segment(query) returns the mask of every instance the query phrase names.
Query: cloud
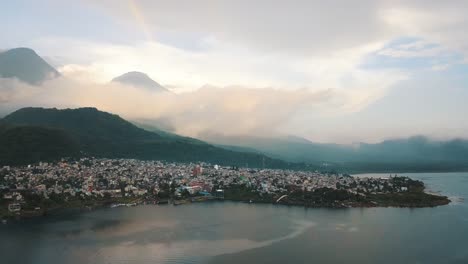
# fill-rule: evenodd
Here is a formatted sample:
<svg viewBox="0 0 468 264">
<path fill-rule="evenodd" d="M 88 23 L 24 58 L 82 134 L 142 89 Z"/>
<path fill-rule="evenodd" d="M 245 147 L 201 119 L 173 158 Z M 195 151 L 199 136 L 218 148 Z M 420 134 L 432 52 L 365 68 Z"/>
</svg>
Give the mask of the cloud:
<svg viewBox="0 0 468 264">
<path fill-rule="evenodd" d="M 58 13 L 69 14 L 91 10 L 94 34 L 90 33 L 88 23 L 75 23 L 61 31 L 49 30 L 44 26 L 39 37 L 31 38 L 32 32 L 13 25 L 10 32 L 25 34 L 27 42 L 19 44 L 35 48 L 40 54 L 48 55 L 64 76 L 74 80 L 50 82 L 39 90 L 29 87 L 19 90 L 16 84 L 11 84 L 0 92 L 0 104 L 14 106 L 24 105 L 75 106 L 94 105 L 104 110 L 120 113 L 123 117 L 166 120 L 180 133 L 194 135 L 206 129 L 231 133 L 261 133 L 267 131 L 279 131 L 332 141 L 351 141 L 372 138 L 380 139 L 386 134 L 418 132 L 435 129 L 422 123 L 415 130 L 416 122 L 444 111 L 404 104 L 408 93 L 430 84 L 423 81 L 411 82 L 420 74 L 430 73 L 433 78 L 442 80 L 438 88 L 433 88 L 434 98 L 447 97 L 453 102 L 467 96 L 463 93 L 451 95 L 444 87 L 466 87 L 457 72 L 448 72 L 468 62 L 468 35 L 464 33 L 468 27 L 468 1 L 389 0 L 339 1 L 298 0 L 290 1 L 207 1 L 157 1 L 143 0 L 113 1 L 109 0 L 76 2 L 73 10 L 57 0 L 48 0 L 48 4 Z M 159 83 L 171 88 L 177 95 L 166 98 L 108 84 L 109 80 L 126 72 L 135 70 L 145 72 Z M 376 126 L 371 132 L 363 113 L 376 111 L 371 107 L 383 103 L 387 98 L 390 106 L 372 119 Z M 394 88 L 403 80 L 409 80 L 412 86 L 399 90 Z M 423 101 L 420 96 L 430 94 L 426 90 L 413 96 L 413 102 Z M 10 47 L 15 41 L 15 35 L 3 35 Z M 376 63 L 366 64 L 366 58 L 376 57 Z M 27 24 L 34 20 L 35 16 L 27 16 Z M 467 130 L 462 126 L 458 135 Z M 393 113 L 405 107 L 398 115 Z M 80 15 L 87 18 L 88 11 Z M 459 112 L 454 112 L 452 116 L 460 116 Z"/>
<path fill-rule="evenodd" d="M 420 40 L 401 44 L 386 48 L 385 48 L 377 52 L 378 56 L 379 55 L 397 58 L 407 58 L 434 57 L 446 55 L 449 51 L 438 45 L 433 44 L 425 41 Z"/>
<path fill-rule="evenodd" d="M 443 71 L 448 69 L 451 65 L 449 64 L 436 64 L 432 66 L 431 69 L 431 70 L 436 71 Z"/>
<path fill-rule="evenodd" d="M 238 1 L 224 0 L 214 2 L 207 0 L 189 2 L 185 1 L 131 0 L 118 3 L 110 0 L 88 1 L 89 5 L 133 26 L 136 31 L 142 31 L 152 36 L 146 40 L 168 43 L 177 36 L 190 33 L 196 36 L 191 39 L 194 45 L 203 39 L 208 38 L 249 48 L 256 52 L 279 53 L 286 53 L 292 56 L 322 56 L 338 50 L 353 48 L 376 42 L 387 42 L 393 39 L 406 36 L 420 38 L 452 49 L 468 51 L 468 39 L 464 31 L 468 24 L 468 4 L 465 0 L 445 1 L 407 0 L 365 0 L 358 3 L 350 1 L 335 0 L 327 1 L 312 0 L 276 1 L 262 0 L 253 2 L 242 0 Z"/>
<path fill-rule="evenodd" d="M 459 52 L 463 54 L 466 60 L 468 57 L 468 36 L 464 34 L 464 30 L 468 25 L 468 19 L 466 15 L 468 12 L 468 2 L 462 0 L 450 1 L 423 1 L 418 0 L 414 1 L 395 1 L 388 3 L 385 8 L 381 10 L 381 18 L 401 36 L 412 36 L 439 45 L 444 48 L 455 52 Z"/>
<path fill-rule="evenodd" d="M 67 108 L 94 106 L 101 110 L 119 114 L 127 119 L 153 121 L 164 120 L 180 134 L 192 136 L 207 132 L 233 135 L 246 134 L 269 135 L 285 131 L 289 133 L 295 133 L 290 130 L 289 123 L 295 116 L 301 116 L 306 113 L 310 116 L 319 116 L 339 114 L 345 112 L 354 111 L 366 104 L 366 96 L 337 89 L 307 89 L 253 88 L 242 86 L 229 86 L 225 87 L 205 86 L 197 90 L 175 94 L 161 94 L 116 83 L 99 84 L 95 82 L 74 80 L 64 77 L 44 82 L 41 86 L 33 86 L 11 79 L 0 79 L 0 110 L 4 113 L 12 111 L 22 107 L 35 106 Z M 307 118 L 302 121 L 307 123 Z"/>
<path fill-rule="evenodd" d="M 10 79 L 0 79 L 1 95 L 2 100 L 1 107 L 3 111 L 10 111 L 20 107 L 33 106 L 58 107 L 62 108 L 71 107 L 94 106 L 102 110 L 119 114 L 130 119 L 156 120 L 161 119 L 169 120 L 172 126 L 176 128 L 176 132 L 188 135 L 194 135 L 204 131 L 225 132 L 235 134 L 273 131 L 287 121 L 296 110 L 305 105 L 320 104 L 327 101 L 330 94 L 328 91 L 312 92 L 305 90 L 286 91 L 272 88 L 256 89 L 241 87 L 227 87 L 223 88 L 206 86 L 198 90 L 179 94 L 168 94 L 154 93 L 140 89 L 115 83 L 101 84 L 60 78 L 43 83 L 41 86 L 32 86 Z M 230 128 L 227 132 L 226 127 Z"/>
<path fill-rule="evenodd" d="M 370 70 L 364 71 L 358 68 L 365 55 L 382 47 L 384 43 L 371 43 L 363 46 L 334 51 L 326 56 L 306 57 L 292 57 L 280 54 L 258 53 L 222 42 L 213 43 L 210 50 L 195 53 L 177 48 L 158 42 L 145 42 L 132 45 L 124 45 L 60 38 L 44 38 L 33 41 L 32 45 L 40 50 L 42 54 L 54 53 L 62 57 L 67 56 L 69 61 L 57 69 L 64 75 L 73 78 L 92 80 L 103 83 L 128 71 L 143 71 L 160 83 L 177 87 L 181 87 L 185 90 L 193 90 L 208 83 L 217 86 L 225 86 L 236 85 L 252 87 L 287 87 L 295 89 L 306 87 L 318 87 L 339 88 L 348 85 L 341 80 L 345 76 L 351 76 L 355 74 L 372 76 L 376 73 Z M 86 62 L 81 62 L 82 58 L 94 58 Z"/>
<path fill-rule="evenodd" d="M 104 12 L 134 25 L 135 29 L 152 36 L 149 40 L 159 40 L 164 42 L 168 32 L 174 36 L 181 33 L 194 32 L 202 38 L 209 37 L 220 41 L 242 46 L 247 46 L 258 51 L 274 52 L 300 56 L 314 54 L 327 53 L 331 50 L 353 47 L 378 40 L 387 35 L 387 25 L 378 17 L 379 1 L 367 0 L 361 1 L 358 6 L 354 2 L 334 0 L 324 2 L 316 0 L 302 0 L 290 2 L 261 0 L 253 2 L 244 0 L 238 1 L 156 1 L 134 0 L 118 2 L 106 0 L 102 1 L 88 1 L 91 6 L 101 8 Z"/>
</svg>

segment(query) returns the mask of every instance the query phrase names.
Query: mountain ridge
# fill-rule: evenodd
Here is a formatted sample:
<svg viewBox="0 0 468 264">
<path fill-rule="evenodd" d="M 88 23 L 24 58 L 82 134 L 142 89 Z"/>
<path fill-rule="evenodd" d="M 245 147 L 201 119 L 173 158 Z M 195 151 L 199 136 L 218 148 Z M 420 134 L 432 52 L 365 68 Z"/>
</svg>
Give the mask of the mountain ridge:
<svg viewBox="0 0 468 264">
<path fill-rule="evenodd" d="M 29 107 L 20 109 L 8 115 L 0 121 L 0 124 L 11 127 L 38 127 L 55 131 L 62 131 L 72 140 L 76 142 L 81 155 L 112 158 L 125 158 L 148 159 L 184 162 L 207 162 L 215 164 L 256 167 L 285 168 L 295 169 L 304 168 L 304 164 L 289 163 L 260 154 L 234 151 L 223 149 L 201 141 L 193 142 L 160 135 L 140 128 L 116 115 L 100 111 L 95 108 L 62 109 Z M 17 163 L 23 163 L 19 159 Z M 35 152 L 41 151 L 36 149 Z"/>
<path fill-rule="evenodd" d="M 351 146 L 327 143 L 316 143 L 306 140 L 299 140 L 295 137 L 277 137 L 231 136 L 213 135 L 205 136 L 200 139 L 222 147 L 224 145 L 255 149 L 268 156 L 292 162 L 303 162 L 313 164 L 321 164 L 325 167 L 340 170 L 375 172 L 387 172 L 424 171 L 426 166 L 428 171 L 447 171 L 468 170 L 468 140 L 458 139 L 443 141 L 432 140 L 423 136 L 417 136 L 401 139 L 390 139 L 377 143 L 361 143 Z"/>
</svg>

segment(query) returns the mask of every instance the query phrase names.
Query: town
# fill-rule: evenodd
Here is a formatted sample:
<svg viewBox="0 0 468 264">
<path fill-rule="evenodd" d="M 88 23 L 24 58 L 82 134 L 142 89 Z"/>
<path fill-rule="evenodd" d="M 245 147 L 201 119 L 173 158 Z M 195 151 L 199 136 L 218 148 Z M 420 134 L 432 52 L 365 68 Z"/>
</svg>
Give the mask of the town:
<svg viewBox="0 0 468 264">
<path fill-rule="evenodd" d="M 441 205 L 449 202 L 446 197 L 427 194 L 423 192 L 424 184 L 406 177 L 392 176 L 385 178 L 372 178 L 354 177 L 346 174 L 328 173 L 313 171 L 297 171 L 230 167 L 201 163 L 190 163 L 186 164 L 128 159 L 105 159 L 84 158 L 77 160 L 68 160 L 52 163 L 42 162 L 37 164 L 19 167 L 4 166 L 0 171 L 0 217 L 19 215 L 23 216 L 45 214 L 50 210 L 60 208 L 92 208 L 102 206 L 126 206 L 144 203 L 149 204 L 165 204 L 170 203 L 176 205 L 184 203 L 211 200 L 230 200 L 254 203 L 278 203 L 311 207 L 328 207 L 333 208 L 383 206 L 419 207 Z"/>
</svg>

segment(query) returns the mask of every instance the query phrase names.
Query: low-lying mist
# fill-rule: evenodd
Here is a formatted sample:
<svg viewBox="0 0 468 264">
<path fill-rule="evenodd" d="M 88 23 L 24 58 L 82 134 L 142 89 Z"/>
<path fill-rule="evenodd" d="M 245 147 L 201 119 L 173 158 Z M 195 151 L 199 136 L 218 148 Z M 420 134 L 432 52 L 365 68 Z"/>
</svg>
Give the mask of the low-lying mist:
<svg viewBox="0 0 468 264">
<path fill-rule="evenodd" d="M 312 91 L 305 89 L 294 90 L 267 88 L 254 88 L 234 86 L 224 87 L 205 86 L 195 91 L 180 93 L 159 93 L 117 83 L 100 84 L 89 82 L 80 82 L 63 77 L 47 81 L 37 86 L 29 85 L 13 79 L 0 79 L 0 112 L 2 116 L 23 107 L 36 106 L 44 107 L 71 108 L 92 106 L 101 110 L 117 114 L 129 120 L 137 120 L 149 124 L 164 124 L 165 128 L 172 128 L 173 132 L 188 136 L 196 137 L 201 133 L 207 132 L 226 135 L 272 135 L 282 132 L 291 133 L 295 131 L 288 131 L 288 123 L 295 114 L 306 109 L 316 113 L 337 101 L 337 95 L 333 90 L 327 89 L 316 91 Z"/>
</svg>

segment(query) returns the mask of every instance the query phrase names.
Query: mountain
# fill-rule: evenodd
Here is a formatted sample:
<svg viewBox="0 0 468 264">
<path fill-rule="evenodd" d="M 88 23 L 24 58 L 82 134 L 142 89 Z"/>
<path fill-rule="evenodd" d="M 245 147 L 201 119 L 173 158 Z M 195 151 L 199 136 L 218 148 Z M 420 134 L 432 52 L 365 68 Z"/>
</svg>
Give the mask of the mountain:
<svg viewBox="0 0 468 264">
<path fill-rule="evenodd" d="M 3 78 L 18 78 L 17 79 L 30 84 L 39 84 L 48 79 L 60 76 L 60 74 L 33 50 L 28 48 L 15 48 L 0 53 L 0 77 Z"/>
<path fill-rule="evenodd" d="M 468 170 L 468 140 L 457 139 L 445 141 L 434 141 L 422 136 L 417 136 L 404 139 L 398 139 L 388 140 L 375 144 L 361 143 L 350 146 L 346 145 L 314 143 L 307 140 L 295 137 L 263 137 L 241 136 L 204 135 L 200 138 L 206 141 L 222 147 L 224 145 L 255 149 L 271 157 L 293 162 L 302 162 L 321 165 L 322 168 L 351 172 L 397 172 L 420 171 L 451 171 Z"/>
<path fill-rule="evenodd" d="M 161 92 L 170 92 L 166 88 L 162 86 L 158 83 L 152 79 L 146 74 L 141 72 L 133 71 L 132 71 L 119 76 L 113 79 L 112 82 L 116 82 L 141 88 L 147 89 L 152 91 Z"/>
<path fill-rule="evenodd" d="M 58 128 L 64 130 L 81 144 L 83 150 L 93 154 L 97 154 L 104 151 L 109 151 L 130 140 L 134 141 L 145 140 L 156 140 L 160 138 L 158 135 L 138 128 L 132 124 L 115 115 L 99 111 L 95 108 L 63 109 L 65 110 L 37 108 L 24 108 L 7 115 L 2 122 L 12 125 L 29 126 L 39 126 L 51 128 Z"/>
<path fill-rule="evenodd" d="M 183 162 L 194 162 L 201 161 L 224 165 L 297 169 L 310 169 L 333 170 L 345 172 L 399 172 L 422 171 L 455 171 L 468 170 L 468 140 L 459 139 L 444 141 L 436 141 L 420 136 L 403 139 L 388 140 L 375 144 L 362 143 L 350 146 L 314 143 L 302 138 L 294 137 L 229 137 L 212 135 L 208 137 L 211 143 L 170 133 L 147 125 L 136 126 L 116 115 L 100 111 L 95 108 L 63 109 L 24 108 L 8 115 L 0 121 L 0 165 L 21 164 L 57 159 L 61 157 L 94 156 L 98 157 L 150 159 Z M 319 164 L 318 166 L 304 164 Z"/>
<path fill-rule="evenodd" d="M 326 144 L 314 143 L 303 138 L 291 136 L 261 137 L 262 136 L 226 136 L 218 134 L 208 133 L 200 136 L 201 139 L 216 145 L 223 146 L 225 145 L 251 149 L 255 149 L 260 152 L 265 153 L 270 156 L 280 158 L 292 162 L 297 161 L 313 163 L 321 163 L 324 161 L 331 161 L 342 160 L 352 156 L 353 152 L 353 149 L 343 146 L 335 144 Z"/>
<path fill-rule="evenodd" d="M 387 140 L 376 144 L 371 144 L 361 143 L 356 150 L 355 158 L 351 162 L 347 162 L 348 166 L 366 168 L 371 166 L 376 171 L 382 170 L 386 166 L 390 168 L 399 166 L 401 171 L 463 171 L 468 170 L 468 140 L 459 139 L 455 139 L 443 141 L 432 140 L 423 136 L 416 136 L 408 138 Z"/>
<path fill-rule="evenodd" d="M 304 168 L 304 164 L 289 163 L 276 159 L 270 158 L 262 154 L 242 152 L 223 149 L 198 140 L 190 140 L 186 138 L 162 135 L 142 129 L 116 115 L 100 111 L 94 108 L 65 109 L 23 108 L 6 116 L 0 123 L 10 127 L 39 127 L 53 133 L 61 130 L 79 150 L 81 155 L 112 158 L 126 158 L 149 159 L 183 162 L 209 162 L 215 164 L 257 167 L 286 168 L 294 169 Z M 27 139 L 14 143 L 8 147 L 20 149 L 25 141 L 30 140 L 43 141 L 38 137 L 37 139 Z M 47 140 L 50 136 L 43 139 L 52 147 L 69 144 L 63 141 L 56 144 Z M 4 145 L 12 141 L 2 141 L 0 144 Z M 1 159 L 0 163 L 6 164 Z M 29 135 L 33 138 L 36 135 Z"/>
</svg>

